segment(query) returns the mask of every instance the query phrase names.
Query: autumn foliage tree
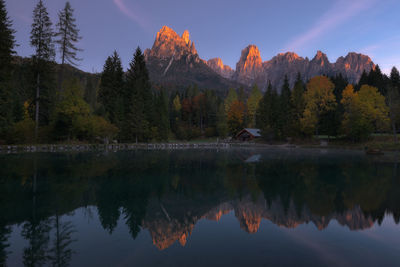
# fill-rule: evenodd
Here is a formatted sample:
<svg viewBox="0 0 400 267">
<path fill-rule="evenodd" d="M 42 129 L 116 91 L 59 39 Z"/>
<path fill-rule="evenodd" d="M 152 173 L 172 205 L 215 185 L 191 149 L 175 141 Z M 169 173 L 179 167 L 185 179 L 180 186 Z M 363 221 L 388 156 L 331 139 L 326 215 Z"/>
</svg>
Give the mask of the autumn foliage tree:
<svg viewBox="0 0 400 267">
<path fill-rule="evenodd" d="M 256 120 L 256 113 L 260 102 L 263 96 L 257 85 L 255 84 L 252 89 L 249 97 L 247 101 L 247 106 L 249 123 L 249 127 L 253 128 L 254 126 L 255 128 Z"/>
<path fill-rule="evenodd" d="M 229 130 L 232 135 L 234 135 L 240 131 L 244 126 L 245 113 L 246 109 L 244 103 L 238 100 L 237 100 L 232 103 L 232 104 L 227 115 L 228 125 Z"/>
<path fill-rule="evenodd" d="M 348 85 L 343 92 L 341 102 L 343 105 L 345 111 L 342 123 L 342 130 L 345 135 L 355 141 L 359 141 L 368 138 L 370 134 L 376 131 L 387 130 L 389 123 L 389 109 L 386 104 L 384 96 L 381 95 L 376 87 L 365 85 L 361 87 L 360 91 L 355 92 L 352 85 Z"/>
<path fill-rule="evenodd" d="M 303 113 L 303 117 L 301 119 L 301 123 L 304 133 L 311 135 L 314 131 L 317 136 L 318 134 L 319 125 L 322 115 L 327 112 L 334 109 L 336 106 L 336 100 L 335 96 L 333 92 L 334 88 L 334 84 L 330 80 L 330 79 L 324 76 L 317 76 L 312 78 L 307 85 L 307 89 L 304 94 L 305 105 L 305 109 Z"/>
</svg>

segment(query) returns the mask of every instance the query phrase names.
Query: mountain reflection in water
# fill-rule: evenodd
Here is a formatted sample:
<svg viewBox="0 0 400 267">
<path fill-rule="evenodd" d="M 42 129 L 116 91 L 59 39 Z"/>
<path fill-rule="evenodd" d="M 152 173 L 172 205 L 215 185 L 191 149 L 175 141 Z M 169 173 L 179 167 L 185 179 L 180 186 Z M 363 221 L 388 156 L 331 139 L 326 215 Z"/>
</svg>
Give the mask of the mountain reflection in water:
<svg viewBox="0 0 400 267">
<path fill-rule="evenodd" d="M 37 266 L 46 265 L 67 266 L 78 251 L 74 248 L 80 237 L 73 222 L 79 219 L 73 212 L 82 209 L 87 210 L 89 220 L 98 220 L 105 231 L 112 235 L 120 222 L 125 223 L 134 241 L 141 231 L 149 231 L 154 246 L 164 251 L 178 241 L 184 247 L 201 219 L 219 221 L 225 214 L 233 213 L 242 229 L 249 234 L 257 234 L 263 218 L 282 228 L 292 228 L 311 223 L 319 230 L 327 229 L 333 220 L 350 230 L 364 230 L 381 224 L 385 217 L 393 217 L 395 224 L 400 222 L 400 180 L 396 157 L 369 157 L 357 152 L 338 152 L 332 151 L 325 153 L 315 150 L 257 150 L 243 149 L 236 150 L 137 151 L 112 153 L 30 154 L 0 155 L 0 207 L 2 214 L 0 221 L 0 265 L 6 264 L 12 251 L 11 236 L 16 235 L 23 239 L 22 263 L 26 266 Z M 21 232 L 12 233 L 17 224 Z"/>
</svg>

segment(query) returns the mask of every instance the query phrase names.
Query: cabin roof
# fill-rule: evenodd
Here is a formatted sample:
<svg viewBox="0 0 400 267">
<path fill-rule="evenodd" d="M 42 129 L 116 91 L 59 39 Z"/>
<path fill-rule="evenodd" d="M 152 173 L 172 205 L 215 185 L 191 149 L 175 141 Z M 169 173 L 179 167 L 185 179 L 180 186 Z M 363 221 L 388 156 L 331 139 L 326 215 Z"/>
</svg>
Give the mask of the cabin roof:
<svg viewBox="0 0 400 267">
<path fill-rule="evenodd" d="M 239 135 L 243 132 L 245 131 L 251 134 L 252 136 L 257 137 L 261 137 L 261 133 L 260 129 L 250 128 L 246 128 L 244 129 L 237 134 Z"/>
</svg>

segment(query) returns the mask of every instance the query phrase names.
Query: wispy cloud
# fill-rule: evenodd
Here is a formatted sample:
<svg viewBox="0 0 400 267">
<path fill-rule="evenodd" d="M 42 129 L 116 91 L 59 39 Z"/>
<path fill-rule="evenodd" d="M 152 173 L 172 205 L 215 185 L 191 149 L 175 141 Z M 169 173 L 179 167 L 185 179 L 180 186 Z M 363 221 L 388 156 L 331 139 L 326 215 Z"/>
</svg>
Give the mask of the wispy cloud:
<svg viewBox="0 0 400 267">
<path fill-rule="evenodd" d="M 286 47 L 286 50 L 294 50 L 307 45 L 311 42 L 316 40 L 336 27 L 341 24 L 363 11 L 372 7 L 378 0 L 354 0 L 350 1 L 346 0 L 338 0 L 332 7 L 332 8 L 319 18 L 317 22 L 309 30 L 293 39 Z"/>
<path fill-rule="evenodd" d="M 385 74 L 390 74 L 392 67 L 395 66 L 398 68 L 400 67 L 400 51 L 397 49 L 400 45 L 400 36 L 394 36 L 369 45 L 360 49 L 359 52 L 365 54 L 369 55 L 373 60 L 373 61 L 381 67 L 382 72 L 387 73 Z"/>
<path fill-rule="evenodd" d="M 378 42 L 374 43 L 360 49 L 360 52 L 366 54 L 373 56 L 375 52 L 390 51 L 396 51 L 397 49 L 400 45 L 400 35 L 398 36 L 393 36 L 387 39 L 382 40 Z"/>
<path fill-rule="evenodd" d="M 130 5 L 129 7 L 125 4 L 124 0 L 113 0 L 114 3 L 121 12 L 135 22 L 145 30 L 149 30 L 149 23 L 147 19 L 143 16 L 143 12 L 140 10 L 138 6 L 136 6 Z"/>
</svg>

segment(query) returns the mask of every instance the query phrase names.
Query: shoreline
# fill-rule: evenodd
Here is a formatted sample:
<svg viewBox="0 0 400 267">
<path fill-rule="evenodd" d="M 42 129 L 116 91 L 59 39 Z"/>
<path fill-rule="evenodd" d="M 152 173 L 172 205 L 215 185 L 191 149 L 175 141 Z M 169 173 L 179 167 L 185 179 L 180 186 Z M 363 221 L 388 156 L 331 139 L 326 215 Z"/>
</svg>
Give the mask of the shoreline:
<svg viewBox="0 0 400 267">
<path fill-rule="evenodd" d="M 30 145 L 0 145 L 0 154 L 32 153 L 51 153 L 74 152 L 108 151 L 126 151 L 142 149 L 143 150 L 171 150 L 194 149 L 218 149 L 241 148 L 259 148 L 304 149 L 336 149 L 358 151 L 366 151 L 359 146 L 351 146 L 329 145 L 291 144 L 277 144 L 255 143 L 241 143 L 212 142 L 208 143 L 134 143 L 112 144 L 104 145 L 106 144 L 52 144 Z"/>
</svg>

